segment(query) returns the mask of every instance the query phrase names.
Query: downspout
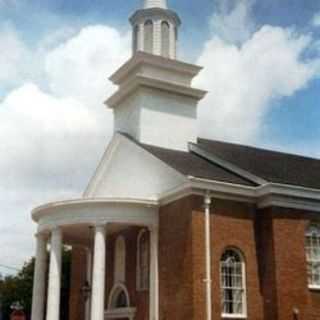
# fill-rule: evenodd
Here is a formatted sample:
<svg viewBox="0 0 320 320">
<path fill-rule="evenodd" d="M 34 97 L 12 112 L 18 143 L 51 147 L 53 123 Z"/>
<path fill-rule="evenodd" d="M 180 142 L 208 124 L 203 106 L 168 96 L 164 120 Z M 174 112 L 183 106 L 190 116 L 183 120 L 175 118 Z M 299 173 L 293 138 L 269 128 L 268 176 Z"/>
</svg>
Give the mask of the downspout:
<svg viewBox="0 0 320 320">
<path fill-rule="evenodd" d="M 211 199 L 209 191 L 207 191 L 204 198 L 205 218 L 205 271 L 206 277 L 204 281 L 206 285 L 206 320 L 211 320 L 212 318 L 212 289 L 211 266 L 211 247 L 210 224 L 210 211 Z"/>
</svg>

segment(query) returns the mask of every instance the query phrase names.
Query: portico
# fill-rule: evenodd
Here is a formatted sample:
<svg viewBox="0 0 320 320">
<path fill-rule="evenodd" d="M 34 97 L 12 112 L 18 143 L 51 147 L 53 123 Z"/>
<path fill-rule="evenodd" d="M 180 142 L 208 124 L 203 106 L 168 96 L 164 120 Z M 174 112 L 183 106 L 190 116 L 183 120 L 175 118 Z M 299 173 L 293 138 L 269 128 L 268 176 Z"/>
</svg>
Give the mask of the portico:
<svg viewBox="0 0 320 320">
<path fill-rule="evenodd" d="M 122 199 L 82 199 L 48 204 L 34 209 L 32 214 L 33 218 L 38 224 L 36 261 L 32 313 L 32 320 L 44 320 L 45 310 L 45 293 L 47 287 L 47 297 L 46 320 L 59 320 L 61 280 L 61 255 L 63 245 L 84 247 L 87 251 L 87 281 L 91 292 L 85 306 L 86 320 L 120 319 L 133 319 L 136 311 L 135 305 L 131 305 L 130 298 L 125 282 L 115 283 L 109 295 L 106 297 L 106 266 L 108 259 L 108 253 L 107 246 L 108 236 L 130 226 L 142 227 L 149 231 L 150 237 L 150 268 L 149 309 L 150 319 L 158 320 L 158 210 L 158 204 L 153 201 Z M 50 252 L 49 267 L 47 263 L 47 249 L 50 243 Z M 48 280 L 46 277 L 48 268 Z"/>
</svg>

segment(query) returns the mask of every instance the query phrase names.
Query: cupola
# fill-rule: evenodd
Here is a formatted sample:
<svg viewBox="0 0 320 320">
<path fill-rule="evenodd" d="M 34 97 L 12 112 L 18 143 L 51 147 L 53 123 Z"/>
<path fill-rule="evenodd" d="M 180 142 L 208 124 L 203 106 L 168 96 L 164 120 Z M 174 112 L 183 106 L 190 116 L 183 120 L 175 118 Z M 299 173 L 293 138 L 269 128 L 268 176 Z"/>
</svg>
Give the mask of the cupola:
<svg viewBox="0 0 320 320">
<path fill-rule="evenodd" d="M 144 0 L 142 7 L 135 12 L 130 19 L 133 29 L 133 56 L 109 78 L 118 88 L 114 94 L 106 100 L 106 105 L 113 110 L 114 118 L 114 131 L 125 133 L 141 143 L 175 150 L 188 151 L 188 142 L 197 142 L 197 109 L 199 101 L 205 96 L 206 91 L 192 87 L 192 81 L 202 68 L 198 66 L 176 60 L 176 46 L 178 30 L 181 22 L 177 14 L 168 8 L 167 0 Z"/>
<path fill-rule="evenodd" d="M 130 19 L 133 30 L 133 55 L 138 51 L 143 51 L 151 54 L 158 55 L 168 58 L 175 59 L 176 57 L 176 46 L 178 33 L 178 29 L 181 24 L 180 19 L 176 13 L 168 8 L 166 0 L 144 0 L 143 7 L 135 12 Z"/>
</svg>

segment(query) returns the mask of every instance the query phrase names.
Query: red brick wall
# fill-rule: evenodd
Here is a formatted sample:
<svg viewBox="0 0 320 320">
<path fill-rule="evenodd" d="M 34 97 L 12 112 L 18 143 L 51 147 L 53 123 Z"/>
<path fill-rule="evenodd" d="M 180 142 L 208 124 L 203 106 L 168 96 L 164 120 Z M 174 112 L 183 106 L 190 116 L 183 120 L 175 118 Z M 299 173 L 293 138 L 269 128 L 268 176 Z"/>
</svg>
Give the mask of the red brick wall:
<svg viewBox="0 0 320 320">
<path fill-rule="evenodd" d="M 318 215 L 306 212 L 296 210 L 279 208 L 272 208 L 260 211 L 259 218 L 260 230 L 268 230 L 261 239 L 262 247 L 260 248 L 268 254 L 260 256 L 265 272 L 262 276 L 263 282 L 263 290 L 265 294 L 265 306 L 266 314 L 272 312 L 277 315 L 273 319 L 282 320 L 289 320 L 294 319 L 293 314 L 293 309 L 297 308 L 300 312 L 298 319 L 309 320 L 319 319 L 320 315 L 320 292 L 317 292 L 309 290 L 307 280 L 307 270 L 305 254 L 305 231 L 310 222 L 319 220 Z M 266 297 L 269 296 L 272 291 L 272 303 L 268 303 Z"/>
<path fill-rule="evenodd" d="M 86 251 L 81 247 L 74 246 L 72 249 L 71 275 L 70 291 L 69 306 L 69 320 L 84 320 L 85 309 L 84 302 L 81 295 L 81 288 L 86 281 Z"/>
<path fill-rule="evenodd" d="M 193 225 L 192 212 L 193 208 L 197 203 L 196 197 L 188 197 L 165 206 L 160 209 L 159 242 L 159 274 L 160 296 L 160 320 L 202 319 L 194 315 L 194 300 L 203 299 L 195 294 L 193 285 L 194 281 L 193 258 L 192 251 L 197 248 L 197 244 L 193 249 Z"/>
<path fill-rule="evenodd" d="M 310 221 L 319 220 L 319 215 L 300 211 L 277 208 L 258 210 L 252 205 L 228 201 L 213 199 L 211 210 L 211 227 L 213 320 L 221 320 L 221 311 L 219 263 L 223 251 L 228 247 L 236 247 L 243 253 L 246 263 L 246 277 L 248 320 L 294 320 L 292 308 L 299 308 L 300 316 L 295 320 L 320 320 L 320 292 L 309 290 L 307 284 L 307 272 L 305 256 L 305 230 Z M 203 197 L 191 196 L 160 208 L 159 245 L 160 320 L 205 320 L 205 262 Z M 136 292 L 136 249 L 137 238 L 140 228 L 132 227 L 120 232 L 126 239 L 127 258 L 126 263 L 126 284 L 129 291 L 132 306 L 138 307 L 136 320 L 148 320 L 148 292 Z M 76 249 L 72 256 L 74 262 L 70 303 L 70 320 L 82 320 L 83 310 L 79 302 L 79 289 L 84 280 L 85 270 L 84 253 Z M 113 256 L 115 239 L 118 233 L 107 238 L 107 286 L 106 305 L 113 283 Z"/>
<path fill-rule="evenodd" d="M 130 298 L 130 305 L 137 308 L 135 320 L 149 320 L 149 291 L 137 291 L 136 288 L 137 243 L 137 238 L 141 228 L 134 227 L 130 227 L 123 231 L 115 234 L 107 238 L 107 261 L 106 268 L 107 272 L 106 283 L 106 306 L 108 305 L 108 301 L 110 293 L 114 284 L 113 278 L 114 272 L 114 248 L 116 239 L 120 234 L 124 237 L 126 245 L 126 282 L 125 284 L 128 290 Z"/>
<path fill-rule="evenodd" d="M 212 284 L 213 294 L 213 319 L 220 319 L 222 311 L 221 308 L 220 282 L 220 274 L 219 270 L 221 257 L 226 248 L 231 247 L 236 248 L 242 252 L 245 261 L 246 269 L 247 312 L 247 319 L 252 320 L 260 320 L 264 319 L 263 314 L 263 307 L 262 298 L 258 274 L 258 264 L 256 250 L 255 215 L 255 211 L 253 207 L 249 205 L 240 203 L 235 203 L 228 201 L 214 200 L 212 205 L 211 226 L 212 262 L 212 274 L 213 280 Z"/>
</svg>

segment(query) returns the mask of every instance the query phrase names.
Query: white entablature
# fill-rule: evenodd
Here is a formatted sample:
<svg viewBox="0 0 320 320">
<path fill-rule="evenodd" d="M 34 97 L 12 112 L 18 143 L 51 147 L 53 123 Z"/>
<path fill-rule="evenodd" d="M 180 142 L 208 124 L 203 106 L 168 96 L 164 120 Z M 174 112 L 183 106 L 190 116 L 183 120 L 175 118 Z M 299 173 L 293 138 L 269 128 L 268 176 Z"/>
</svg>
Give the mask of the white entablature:
<svg viewBox="0 0 320 320">
<path fill-rule="evenodd" d="M 160 8 L 167 9 L 167 0 L 144 0 L 144 7 L 145 9 L 150 8 L 156 7 Z"/>
</svg>

